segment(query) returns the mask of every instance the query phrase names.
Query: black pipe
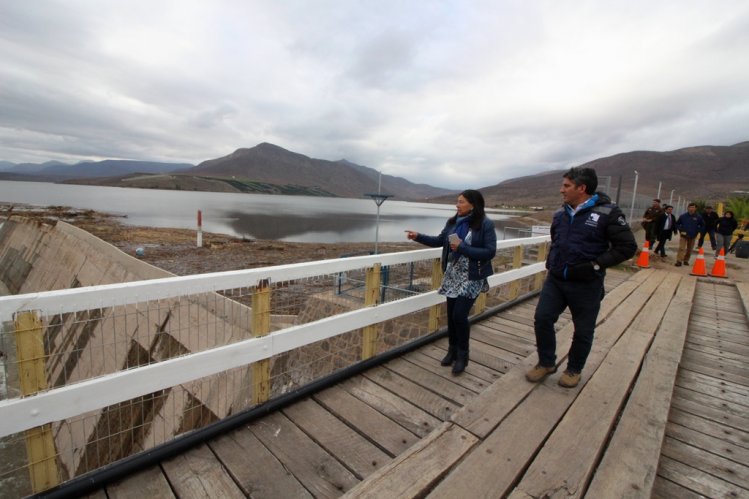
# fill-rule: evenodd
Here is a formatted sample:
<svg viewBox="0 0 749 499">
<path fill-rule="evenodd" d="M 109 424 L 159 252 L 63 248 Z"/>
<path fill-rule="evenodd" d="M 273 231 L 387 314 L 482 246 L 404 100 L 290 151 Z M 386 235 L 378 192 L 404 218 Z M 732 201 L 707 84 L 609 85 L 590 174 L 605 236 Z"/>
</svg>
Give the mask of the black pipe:
<svg viewBox="0 0 749 499">
<path fill-rule="evenodd" d="M 124 458 L 106 466 L 74 478 L 60 485 L 30 497 L 56 499 L 80 497 L 103 487 L 107 484 L 125 477 L 143 469 L 157 464 L 204 442 L 280 409 L 331 386 L 446 336 L 448 330 L 444 327 L 434 332 L 371 358 L 356 363 L 257 406 L 230 416 L 143 452 Z M 493 307 L 473 316 L 469 320 L 471 324 L 480 321 L 537 295 L 540 291 L 532 291 L 515 299 Z"/>
</svg>

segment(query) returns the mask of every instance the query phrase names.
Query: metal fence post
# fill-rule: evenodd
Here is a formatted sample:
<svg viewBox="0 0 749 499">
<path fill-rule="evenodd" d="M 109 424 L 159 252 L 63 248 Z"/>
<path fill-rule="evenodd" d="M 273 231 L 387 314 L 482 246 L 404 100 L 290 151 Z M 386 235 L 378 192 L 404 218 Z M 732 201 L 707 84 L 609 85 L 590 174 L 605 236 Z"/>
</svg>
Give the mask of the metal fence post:
<svg viewBox="0 0 749 499">
<path fill-rule="evenodd" d="M 366 270 L 366 279 L 364 301 L 364 307 L 374 306 L 378 303 L 381 274 L 381 265 L 378 263 Z M 377 346 L 377 329 L 378 325 L 371 325 L 362 328 L 362 360 L 368 359 L 376 354 Z"/>
<path fill-rule="evenodd" d="M 252 313 L 252 337 L 259 337 L 266 336 L 270 331 L 270 304 L 271 294 L 270 285 L 268 280 L 262 280 L 257 285 L 251 299 Z M 266 359 L 253 363 L 251 367 L 253 388 L 252 393 L 252 404 L 259 404 L 268 400 L 270 396 L 270 359 Z"/>
<path fill-rule="evenodd" d="M 15 336 L 21 393 L 24 397 L 48 389 L 45 363 L 46 355 L 44 344 L 42 321 L 35 312 L 20 312 L 15 319 Z M 51 423 L 25 431 L 25 440 L 27 452 L 32 490 L 36 493 L 46 490 L 59 484 L 59 478 L 56 457 L 56 452 Z"/>
</svg>

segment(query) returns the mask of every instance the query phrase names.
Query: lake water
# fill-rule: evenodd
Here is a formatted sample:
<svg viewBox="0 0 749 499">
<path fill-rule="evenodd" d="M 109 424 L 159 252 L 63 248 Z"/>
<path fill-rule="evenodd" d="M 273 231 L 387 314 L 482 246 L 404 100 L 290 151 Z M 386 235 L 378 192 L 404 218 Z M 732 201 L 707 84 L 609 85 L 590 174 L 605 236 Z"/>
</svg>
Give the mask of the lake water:
<svg viewBox="0 0 749 499">
<path fill-rule="evenodd" d="M 377 207 L 371 199 L 365 198 L 360 199 L 160 190 L 75 185 L 32 182 L 0 181 L 0 203 L 20 203 L 43 206 L 65 206 L 82 209 L 90 209 L 125 216 L 124 222 L 131 225 L 196 229 L 197 223 L 197 211 L 202 210 L 203 231 L 257 239 L 268 239 L 295 242 L 373 242 L 375 238 Z M 438 234 L 445 222 L 455 211 L 455 206 L 400 201 L 389 199 L 380 208 L 379 242 L 401 242 L 406 240 L 404 230 L 408 229 L 430 234 Z M 497 222 L 499 238 L 503 235 L 501 228 L 513 214 L 496 210 L 487 210 L 490 217 Z"/>
</svg>

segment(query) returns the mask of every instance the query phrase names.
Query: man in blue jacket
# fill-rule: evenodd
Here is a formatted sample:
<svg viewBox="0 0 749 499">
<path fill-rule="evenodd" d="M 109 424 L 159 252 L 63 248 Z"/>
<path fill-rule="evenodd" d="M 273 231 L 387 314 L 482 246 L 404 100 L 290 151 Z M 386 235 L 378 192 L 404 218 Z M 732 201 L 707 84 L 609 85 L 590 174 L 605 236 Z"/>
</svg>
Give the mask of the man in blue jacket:
<svg viewBox="0 0 749 499">
<path fill-rule="evenodd" d="M 598 182 L 595 169 L 576 166 L 564 174 L 560 191 L 565 205 L 554 214 L 551 230 L 551 247 L 546 263 L 548 273 L 541 292 L 534 319 L 536 342 L 539 360 L 537 365 L 525 375 L 530 382 L 538 382 L 556 371 L 556 339 L 554 325 L 565 308 L 569 307 L 575 328 L 566 369 L 558 381 L 559 385 L 569 388 L 577 386 L 592 345 L 596 321 L 604 291 L 605 269 L 618 264 L 634 256 L 637 249 L 635 238 L 621 210 L 604 194 L 595 192 Z"/>
<path fill-rule="evenodd" d="M 677 220 L 676 227 L 680 235 L 676 266 L 688 265 L 691 254 L 697 237 L 703 229 L 705 225 L 703 218 L 697 212 L 697 208 L 695 203 L 688 203 L 687 212 L 682 214 Z"/>
</svg>

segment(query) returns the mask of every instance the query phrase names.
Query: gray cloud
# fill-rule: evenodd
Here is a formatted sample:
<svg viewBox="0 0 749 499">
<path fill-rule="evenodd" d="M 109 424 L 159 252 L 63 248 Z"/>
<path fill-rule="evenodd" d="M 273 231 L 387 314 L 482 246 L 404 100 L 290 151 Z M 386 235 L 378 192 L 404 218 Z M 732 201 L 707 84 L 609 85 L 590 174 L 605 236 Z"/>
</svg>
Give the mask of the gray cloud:
<svg viewBox="0 0 749 499">
<path fill-rule="evenodd" d="M 639 0 L 622 4 L 576 3 L 574 8 L 553 1 L 401 2 L 348 2 L 344 0 L 200 3 L 132 1 L 103 7 L 93 0 L 2 2 L 0 10 L 0 159 L 18 162 L 118 158 L 197 163 L 266 141 L 319 159 L 346 159 L 415 181 L 453 188 L 488 186 L 506 179 L 636 149 L 666 150 L 701 144 L 729 145 L 749 138 L 749 67 L 743 62 L 749 49 L 749 9 L 743 1 L 723 0 L 708 3 L 665 0 L 656 4 Z"/>
</svg>

